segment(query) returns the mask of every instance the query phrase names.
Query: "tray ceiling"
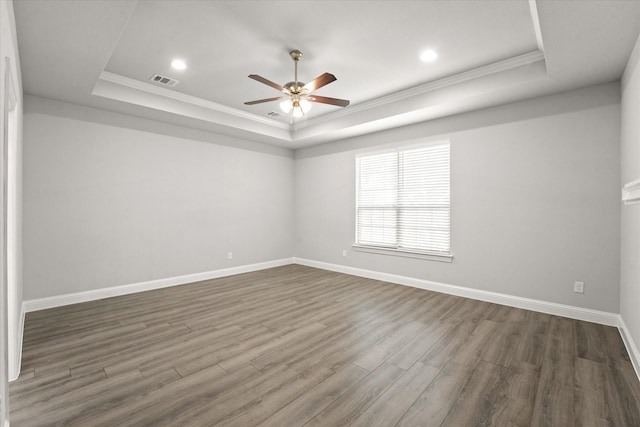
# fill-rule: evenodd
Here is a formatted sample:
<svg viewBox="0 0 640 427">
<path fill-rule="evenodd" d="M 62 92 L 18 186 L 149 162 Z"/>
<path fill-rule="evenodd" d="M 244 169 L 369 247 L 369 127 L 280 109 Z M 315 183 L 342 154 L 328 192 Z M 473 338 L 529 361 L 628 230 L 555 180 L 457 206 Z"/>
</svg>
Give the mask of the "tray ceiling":
<svg viewBox="0 0 640 427">
<path fill-rule="evenodd" d="M 339 139 L 494 105 L 619 79 L 640 30 L 640 1 L 549 2 L 523 1 L 242 1 L 35 1 L 14 2 L 25 93 L 91 106 L 266 143 L 295 148 Z M 299 80 L 306 82 L 327 71 L 335 75 L 338 80 L 316 91 L 318 95 L 349 99 L 352 105 L 343 109 L 316 103 L 308 115 L 291 124 L 288 116 L 273 118 L 271 112 L 280 112 L 277 102 L 246 107 L 245 101 L 278 96 L 279 92 L 246 77 L 254 73 L 280 84 L 293 80 L 293 64 L 287 52 L 295 48 L 305 53 L 299 65 Z M 180 81 L 170 88 L 148 81 L 155 73 Z M 435 49 L 439 57 L 428 64 L 418 58 L 425 49 Z M 179 72 L 169 65 L 175 57 L 186 61 L 187 69 Z"/>
</svg>

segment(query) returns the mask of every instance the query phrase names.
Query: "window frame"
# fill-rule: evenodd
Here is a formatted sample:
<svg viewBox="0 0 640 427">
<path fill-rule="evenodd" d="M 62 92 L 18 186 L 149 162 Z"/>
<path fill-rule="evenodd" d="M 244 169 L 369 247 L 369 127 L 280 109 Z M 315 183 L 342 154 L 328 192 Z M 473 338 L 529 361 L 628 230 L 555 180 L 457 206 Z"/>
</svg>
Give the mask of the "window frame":
<svg viewBox="0 0 640 427">
<path fill-rule="evenodd" d="M 451 144 L 450 140 L 434 140 L 434 141 L 400 145 L 389 149 L 363 152 L 356 154 L 354 161 L 355 192 L 354 219 L 354 235 L 355 237 L 352 249 L 357 252 L 361 252 L 395 256 L 452 263 L 453 259 L 453 252 L 451 246 L 451 181 Z M 449 157 L 449 202 L 448 206 L 449 212 L 449 252 L 430 251 L 417 249 L 362 244 L 358 242 L 359 239 L 358 232 L 359 195 L 358 197 L 360 176 L 358 168 L 358 158 L 377 155 L 382 155 L 386 153 L 396 153 L 398 156 L 400 152 L 414 150 L 431 146 L 442 145 L 448 145 Z M 396 233 L 401 229 L 396 223 Z"/>
</svg>

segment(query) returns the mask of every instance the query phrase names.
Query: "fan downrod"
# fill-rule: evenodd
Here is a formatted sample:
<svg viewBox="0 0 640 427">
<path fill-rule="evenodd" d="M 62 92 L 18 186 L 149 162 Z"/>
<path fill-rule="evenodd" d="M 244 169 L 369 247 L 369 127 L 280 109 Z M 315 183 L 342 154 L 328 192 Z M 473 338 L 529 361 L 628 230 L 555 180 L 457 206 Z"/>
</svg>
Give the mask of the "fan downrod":
<svg viewBox="0 0 640 427">
<path fill-rule="evenodd" d="M 288 82 L 284 87 L 289 90 L 289 92 L 295 95 L 300 94 L 304 85 L 304 83 L 298 81 L 298 63 L 303 54 L 298 49 L 290 51 L 290 55 L 294 62 L 294 82 Z"/>
</svg>

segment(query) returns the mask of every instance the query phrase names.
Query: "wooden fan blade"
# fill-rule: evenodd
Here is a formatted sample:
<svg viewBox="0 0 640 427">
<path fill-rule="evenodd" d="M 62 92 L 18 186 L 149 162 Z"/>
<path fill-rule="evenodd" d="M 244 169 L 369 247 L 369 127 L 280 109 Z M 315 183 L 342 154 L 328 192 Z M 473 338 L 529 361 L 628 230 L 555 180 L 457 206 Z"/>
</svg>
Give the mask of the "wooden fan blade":
<svg viewBox="0 0 640 427">
<path fill-rule="evenodd" d="M 273 97 L 275 98 L 270 98 L 252 101 L 246 102 L 243 104 L 248 105 L 253 105 L 263 103 L 270 102 L 274 101 L 288 99 L 285 97 Z"/>
<path fill-rule="evenodd" d="M 320 96 L 313 95 L 315 96 L 311 96 L 307 97 L 308 101 L 326 104 L 343 107 L 349 106 L 350 102 L 351 101 L 340 99 Z"/>
<path fill-rule="evenodd" d="M 333 74 L 325 73 L 307 84 L 302 88 L 307 90 L 309 93 L 314 91 L 338 79 L 333 75 Z"/>
<path fill-rule="evenodd" d="M 289 92 L 282 86 L 258 75 L 253 74 L 248 76 L 250 78 L 267 85 L 272 87 L 279 91 L 281 91 L 285 93 Z"/>
</svg>

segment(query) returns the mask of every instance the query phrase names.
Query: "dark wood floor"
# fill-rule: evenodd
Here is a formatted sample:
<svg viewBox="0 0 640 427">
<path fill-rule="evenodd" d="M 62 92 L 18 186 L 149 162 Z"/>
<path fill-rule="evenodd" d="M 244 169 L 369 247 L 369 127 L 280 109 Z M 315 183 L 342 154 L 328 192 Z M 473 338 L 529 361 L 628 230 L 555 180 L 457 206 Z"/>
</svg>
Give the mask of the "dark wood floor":
<svg viewBox="0 0 640 427">
<path fill-rule="evenodd" d="M 386 426 L 640 426 L 640 386 L 618 332 L 614 328 L 295 265 L 220 279 L 31 313 L 26 319 L 21 377 L 10 386 L 12 426 L 62 425 L 67 426 Z"/>
</svg>

